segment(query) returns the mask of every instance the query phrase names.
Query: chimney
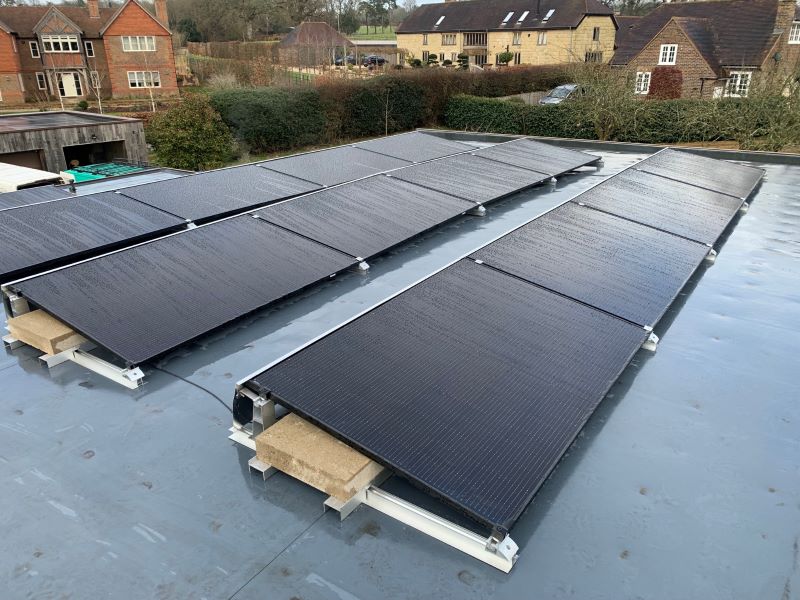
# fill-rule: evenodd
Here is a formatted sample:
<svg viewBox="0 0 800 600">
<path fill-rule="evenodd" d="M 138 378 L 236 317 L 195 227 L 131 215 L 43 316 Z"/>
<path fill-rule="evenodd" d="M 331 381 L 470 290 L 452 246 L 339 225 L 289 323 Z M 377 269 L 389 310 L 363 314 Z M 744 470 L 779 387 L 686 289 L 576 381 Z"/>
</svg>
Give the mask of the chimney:
<svg viewBox="0 0 800 600">
<path fill-rule="evenodd" d="M 782 33 L 782 43 L 786 43 L 795 17 L 796 5 L 795 0 L 778 0 L 778 4 L 775 27 L 775 33 Z"/>
<path fill-rule="evenodd" d="M 87 0 L 88 12 L 90 18 L 100 18 L 99 4 L 99 0 Z"/>
<path fill-rule="evenodd" d="M 168 15 L 167 4 L 166 0 L 154 0 L 155 10 L 155 16 L 165 27 L 169 28 L 169 20 Z"/>
</svg>

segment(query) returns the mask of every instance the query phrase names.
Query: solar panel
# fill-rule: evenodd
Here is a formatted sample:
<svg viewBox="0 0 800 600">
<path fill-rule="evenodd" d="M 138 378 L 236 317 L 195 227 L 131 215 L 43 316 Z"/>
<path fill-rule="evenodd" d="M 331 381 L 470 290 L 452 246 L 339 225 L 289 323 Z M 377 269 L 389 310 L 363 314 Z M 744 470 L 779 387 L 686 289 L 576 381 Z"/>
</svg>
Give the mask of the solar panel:
<svg viewBox="0 0 800 600">
<path fill-rule="evenodd" d="M 713 244 L 724 231 L 743 203 L 741 199 L 715 192 L 632 169 L 611 178 L 574 199 L 575 201 L 597 209 L 704 243 Z"/>
<path fill-rule="evenodd" d="M 130 187 L 142 185 L 159 181 L 174 179 L 187 176 L 191 173 L 168 169 L 154 169 L 137 173 L 86 182 L 75 185 L 75 195 L 82 195 L 93 194 L 108 191 L 115 191 L 124 189 Z"/>
<path fill-rule="evenodd" d="M 392 173 L 392 177 L 414 183 L 480 203 L 497 199 L 550 179 L 548 175 L 498 162 L 490 161 L 466 154 L 412 166 Z"/>
<path fill-rule="evenodd" d="M 355 264 L 355 259 L 250 216 L 245 215 L 183 232 L 19 282 L 14 287 L 31 301 L 131 364 L 141 363 L 259 308 Z"/>
<path fill-rule="evenodd" d="M 568 202 L 474 253 L 472 257 L 498 269 L 638 324 L 652 326 L 658 321 L 710 250 L 707 246 L 604 213 Z"/>
<path fill-rule="evenodd" d="M 653 155 L 634 168 L 719 192 L 733 195 L 743 199 L 748 197 L 765 173 L 762 169 L 731 163 L 686 152 L 667 149 Z"/>
<path fill-rule="evenodd" d="M 382 175 L 372 177 L 266 207 L 257 214 L 264 219 L 352 255 L 365 258 L 381 252 L 476 207 L 472 202 Z"/>
<path fill-rule="evenodd" d="M 344 146 L 335 148 L 268 161 L 258 164 L 266 168 L 327 186 L 335 185 L 408 165 L 409 161 L 382 155 L 376 153 L 350 146 Z"/>
<path fill-rule="evenodd" d="M 568 172 L 583 166 L 599 161 L 601 157 L 581 152 L 567 149 L 529 139 L 524 138 L 478 150 L 474 152 L 475 156 L 481 157 L 536 171 L 552 176 Z"/>
<path fill-rule="evenodd" d="M 0 280 L 5 282 L 21 276 L 35 267 L 40 270 L 68 260 L 75 260 L 92 253 L 97 254 L 124 242 L 134 242 L 144 237 L 152 236 L 185 225 L 180 219 L 130 199 L 108 192 L 102 194 L 57 200 L 0 211 Z"/>
<path fill-rule="evenodd" d="M 124 189 L 120 193 L 188 220 L 201 221 L 205 219 L 222 217 L 235 212 L 254 208 L 267 203 L 318 189 L 320 186 L 307 181 L 252 165 L 219 170 Z"/>
<path fill-rule="evenodd" d="M 269 392 L 271 397 L 485 524 L 508 529 L 513 524 L 646 337 L 646 331 L 634 325 L 474 262 L 462 260 L 259 374 L 247 384 L 257 392 Z"/>
<path fill-rule="evenodd" d="M 33 204 L 44 201 L 70 197 L 74 195 L 68 191 L 51 186 L 37 186 L 39 187 L 30 188 L 12 192 L 0 193 L 0 210 Z"/>
<path fill-rule="evenodd" d="M 418 132 L 412 132 L 393 136 L 374 139 L 356 144 L 355 147 L 375 152 L 412 162 L 420 162 L 443 157 L 475 149 L 474 146 Z"/>
</svg>

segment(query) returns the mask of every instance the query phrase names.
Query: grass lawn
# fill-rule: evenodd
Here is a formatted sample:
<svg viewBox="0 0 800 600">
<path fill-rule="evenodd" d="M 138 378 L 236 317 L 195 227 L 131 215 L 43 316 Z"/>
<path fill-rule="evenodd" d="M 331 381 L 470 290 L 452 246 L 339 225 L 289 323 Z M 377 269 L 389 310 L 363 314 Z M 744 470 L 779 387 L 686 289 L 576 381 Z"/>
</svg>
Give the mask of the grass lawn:
<svg viewBox="0 0 800 600">
<path fill-rule="evenodd" d="M 395 34 L 393 25 L 384 27 L 380 26 L 375 27 L 371 26 L 361 26 L 357 32 L 347 37 L 353 40 L 380 40 L 395 39 Z"/>
</svg>

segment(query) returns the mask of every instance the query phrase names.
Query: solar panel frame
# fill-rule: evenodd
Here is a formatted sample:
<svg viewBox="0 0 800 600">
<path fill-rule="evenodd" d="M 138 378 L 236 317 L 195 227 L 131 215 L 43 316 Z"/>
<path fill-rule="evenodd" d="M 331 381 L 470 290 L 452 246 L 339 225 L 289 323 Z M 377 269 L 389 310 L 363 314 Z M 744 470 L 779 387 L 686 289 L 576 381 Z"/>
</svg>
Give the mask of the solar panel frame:
<svg viewBox="0 0 800 600">
<path fill-rule="evenodd" d="M 643 328 L 464 258 L 248 378 L 244 386 L 287 407 L 481 523 L 504 531 L 512 526 L 647 337 Z M 521 402 L 535 398 L 553 399 L 546 393 L 530 393 L 535 388 L 553 390 L 555 374 L 546 368 L 512 369 L 521 360 L 569 361 L 578 371 L 592 355 L 613 359 L 601 375 L 600 368 L 583 382 L 595 387 L 585 390 L 572 380 L 568 397 L 553 404 L 574 410 L 573 427 L 560 436 L 522 490 L 518 487 L 497 506 L 502 485 L 484 478 L 480 484 L 468 479 L 460 489 L 445 483 L 449 475 L 431 475 L 424 463 L 441 463 L 446 473 L 462 473 L 475 468 L 515 482 L 520 476 L 508 470 L 507 455 L 494 466 L 483 462 L 517 443 L 542 441 L 546 433 L 530 429 L 515 437 L 515 427 L 525 429 L 526 419 L 518 411 Z M 560 351 L 540 352 L 535 349 L 537 337 L 530 325 L 537 319 L 537 331 L 559 345 Z M 368 401 L 348 407 L 347 415 L 356 415 L 350 423 L 327 412 L 346 405 L 361 391 Z M 515 400 L 502 405 L 502 428 L 490 422 L 489 409 L 498 409 L 502 393 L 510 393 Z M 418 391 L 434 389 L 430 402 L 421 402 L 418 413 L 410 408 Z M 438 426 L 461 419 L 465 423 L 454 438 Z M 609 345 L 603 331 L 617 334 L 626 341 L 622 349 Z M 489 359 L 490 350 L 482 350 L 489 341 L 497 342 L 499 360 Z M 493 497 L 481 505 L 478 487 L 492 490 Z M 397 442 L 392 452 L 383 445 L 389 431 Z M 456 306 L 459 285 L 468 301 Z M 457 320 L 459 328 L 446 329 L 447 320 Z M 416 462 L 422 449 L 428 454 L 423 462 Z M 444 397 L 451 403 L 442 407 L 435 403 Z M 569 406 L 581 393 L 583 404 Z M 558 314 L 565 305 L 571 309 L 570 315 Z M 507 312 L 512 313 L 501 324 L 497 321 Z M 412 329 L 422 336 L 410 339 Z M 381 344 L 391 344 L 395 350 L 389 351 Z M 403 356 L 401 364 L 391 357 Z M 520 320 L 521 311 L 529 321 Z M 423 306 L 414 305 L 420 297 Z"/>
<path fill-rule="evenodd" d="M 136 201 L 110 192 L 55 200 L 0 211 L 0 281 L 10 281 L 36 270 L 41 270 L 107 251 L 125 244 L 133 243 L 185 227 L 185 222 L 178 218 Z"/>
<path fill-rule="evenodd" d="M 472 202 L 383 175 L 377 175 L 265 207 L 256 213 L 260 218 L 352 255 L 364 258 L 383 252 L 475 208 Z"/>
<path fill-rule="evenodd" d="M 307 288 L 357 264 L 356 259 L 248 215 L 240 215 L 154 240 L 49 272 L 13 282 L 7 286 L 99 345 L 108 349 L 130 365 L 146 362 L 250 313 Z M 197 297 L 197 281 L 205 281 L 204 298 Z M 283 265 L 280 271 L 270 265 Z"/>
</svg>

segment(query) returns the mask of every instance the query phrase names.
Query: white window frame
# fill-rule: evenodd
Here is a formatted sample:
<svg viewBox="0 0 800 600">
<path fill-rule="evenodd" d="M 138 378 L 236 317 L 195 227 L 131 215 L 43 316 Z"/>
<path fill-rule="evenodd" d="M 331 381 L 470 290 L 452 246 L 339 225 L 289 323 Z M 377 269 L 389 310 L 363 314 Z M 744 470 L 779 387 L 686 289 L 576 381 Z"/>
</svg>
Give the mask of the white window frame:
<svg viewBox="0 0 800 600">
<path fill-rule="evenodd" d="M 92 41 L 85 41 L 84 44 L 86 55 L 86 56 L 91 58 L 95 57 L 94 46 Z"/>
<path fill-rule="evenodd" d="M 30 41 L 29 44 L 30 53 L 32 58 L 40 58 L 41 54 L 38 42 L 36 41 Z"/>
<path fill-rule="evenodd" d="M 517 31 L 515 31 L 514 33 L 513 31 L 512 41 L 512 45 L 515 46 L 520 46 L 522 43 L 522 36 L 521 32 Z"/>
<path fill-rule="evenodd" d="M 452 46 L 457 45 L 457 33 L 442 33 L 442 39 L 441 46 Z"/>
<path fill-rule="evenodd" d="M 752 80 L 752 71 L 731 71 L 729 74 L 728 80 L 725 86 L 724 96 L 738 98 L 747 97 Z M 742 88 L 742 80 L 747 81 Z"/>
<path fill-rule="evenodd" d="M 514 11 L 510 11 L 503 20 L 503 24 L 505 24 L 509 22 L 513 16 L 514 15 Z"/>
<path fill-rule="evenodd" d="M 522 62 L 521 52 L 516 52 L 514 55 L 514 65 L 520 65 Z"/>
<path fill-rule="evenodd" d="M 128 71 L 127 73 L 129 88 L 134 89 L 161 88 L 160 71 Z"/>
<path fill-rule="evenodd" d="M 791 26 L 788 41 L 789 44 L 800 44 L 800 21 L 794 21 Z"/>
<path fill-rule="evenodd" d="M 636 75 L 635 90 L 635 94 L 640 95 L 646 95 L 649 93 L 649 89 L 651 80 L 651 72 L 647 71 L 648 72 L 637 72 Z"/>
<path fill-rule="evenodd" d="M 122 48 L 124 52 L 156 52 L 156 47 L 155 36 L 122 36 Z"/>
<path fill-rule="evenodd" d="M 47 89 L 47 80 L 45 72 L 36 72 L 35 75 L 38 89 L 46 91 Z"/>
<path fill-rule="evenodd" d="M 659 57 L 658 65 L 675 65 L 677 58 L 678 44 L 663 44 L 660 46 Z"/>
<path fill-rule="evenodd" d="M 41 40 L 43 48 L 45 54 L 54 54 L 67 53 L 71 54 L 80 53 L 79 36 L 72 34 L 65 34 L 63 35 L 42 35 Z M 48 45 L 50 48 L 48 51 Z"/>
<path fill-rule="evenodd" d="M 539 31 L 537 35 L 537 45 L 539 46 L 543 46 L 547 45 L 547 31 Z"/>
<path fill-rule="evenodd" d="M 526 19 L 530 12 L 531 11 L 525 11 L 523 12 L 517 21 L 517 23 L 521 23 Z"/>
<path fill-rule="evenodd" d="M 426 50 L 422 51 L 422 59 L 423 65 L 427 63 L 430 57 L 430 51 Z"/>
</svg>

